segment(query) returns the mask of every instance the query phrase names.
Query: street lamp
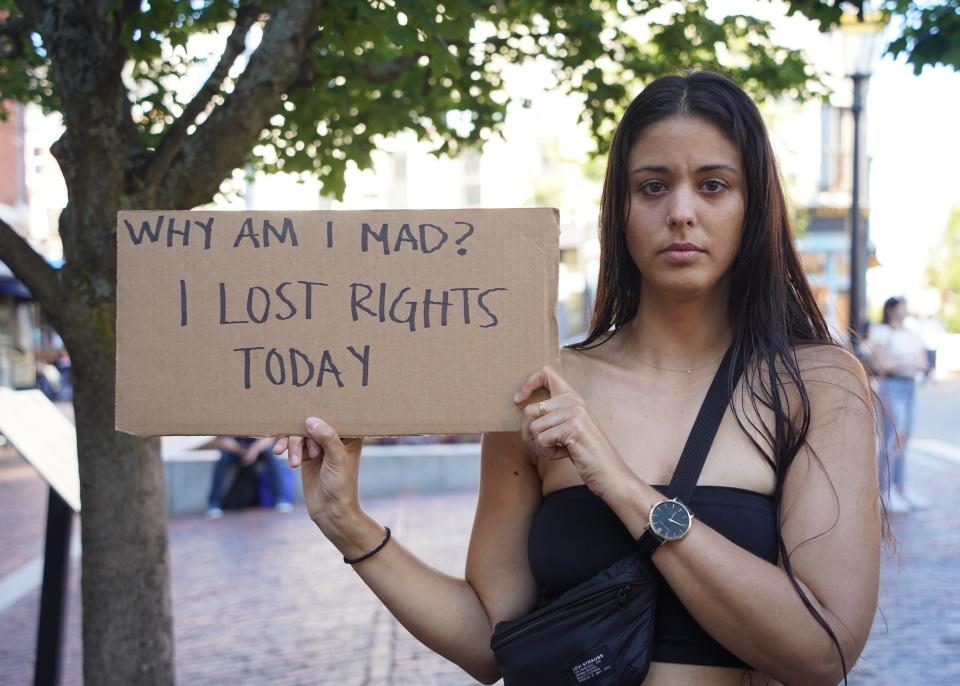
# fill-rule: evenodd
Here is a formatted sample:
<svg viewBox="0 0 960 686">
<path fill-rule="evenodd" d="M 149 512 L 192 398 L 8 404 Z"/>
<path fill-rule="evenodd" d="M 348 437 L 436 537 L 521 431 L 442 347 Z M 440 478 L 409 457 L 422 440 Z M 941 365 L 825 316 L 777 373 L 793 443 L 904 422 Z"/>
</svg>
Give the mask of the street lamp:
<svg viewBox="0 0 960 686">
<path fill-rule="evenodd" d="M 841 17 L 841 29 L 847 74 L 853 83 L 853 99 L 851 109 L 853 117 L 853 166 L 850 215 L 851 235 L 849 307 L 849 332 L 851 345 L 856 351 L 865 328 L 866 294 L 867 234 L 860 212 L 861 130 L 861 121 L 867 84 L 880 47 L 880 36 L 887 19 L 878 13 L 868 13 L 861 15 L 850 13 Z"/>
</svg>

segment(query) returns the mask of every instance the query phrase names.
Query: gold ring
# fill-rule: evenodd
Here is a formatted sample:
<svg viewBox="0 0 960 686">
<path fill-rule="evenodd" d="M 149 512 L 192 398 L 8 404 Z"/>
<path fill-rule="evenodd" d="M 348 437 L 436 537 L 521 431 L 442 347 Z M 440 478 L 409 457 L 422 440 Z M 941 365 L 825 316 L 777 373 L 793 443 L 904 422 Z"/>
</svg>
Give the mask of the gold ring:
<svg viewBox="0 0 960 686">
<path fill-rule="evenodd" d="M 542 417 L 547 414 L 546 401 L 543 400 L 538 403 L 539 416 Z"/>
</svg>

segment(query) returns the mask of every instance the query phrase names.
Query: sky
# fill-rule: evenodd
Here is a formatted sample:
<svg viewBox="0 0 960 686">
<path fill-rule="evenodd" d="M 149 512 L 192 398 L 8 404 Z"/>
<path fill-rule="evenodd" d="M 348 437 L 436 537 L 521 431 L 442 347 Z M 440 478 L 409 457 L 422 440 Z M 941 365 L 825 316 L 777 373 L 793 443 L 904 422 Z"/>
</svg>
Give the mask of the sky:
<svg viewBox="0 0 960 686">
<path fill-rule="evenodd" d="M 871 235 L 881 267 L 871 270 L 867 294 L 875 301 L 906 292 L 920 283 L 932 248 L 941 241 L 951 207 L 960 206 L 960 175 L 957 168 L 960 156 L 960 73 L 943 67 L 927 68 L 918 76 L 904 63 L 885 57 L 880 61 L 870 81 L 867 103 L 867 147 L 871 162 L 869 184 Z"/>
</svg>

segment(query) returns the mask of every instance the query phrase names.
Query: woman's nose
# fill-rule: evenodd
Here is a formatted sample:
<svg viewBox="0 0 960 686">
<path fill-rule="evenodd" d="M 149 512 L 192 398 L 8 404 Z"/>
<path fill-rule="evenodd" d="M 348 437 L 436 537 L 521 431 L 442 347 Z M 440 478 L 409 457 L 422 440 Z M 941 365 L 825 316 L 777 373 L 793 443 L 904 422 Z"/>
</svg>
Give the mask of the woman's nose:
<svg viewBox="0 0 960 686">
<path fill-rule="evenodd" d="M 682 191 L 678 191 L 672 196 L 673 201 L 668 211 L 667 220 L 668 227 L 672 229 L 693 226 L 695 219 L 695 215 L 693 201 L 689 194 Z"/>
</svg>

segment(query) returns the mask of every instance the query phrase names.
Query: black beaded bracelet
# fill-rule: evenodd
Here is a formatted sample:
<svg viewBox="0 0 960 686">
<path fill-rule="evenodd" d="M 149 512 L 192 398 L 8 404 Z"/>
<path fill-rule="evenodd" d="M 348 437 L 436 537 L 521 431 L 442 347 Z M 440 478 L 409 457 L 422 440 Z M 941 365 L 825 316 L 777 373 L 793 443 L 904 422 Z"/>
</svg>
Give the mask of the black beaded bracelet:
<svg viewBox="0 0 960 686">
<path fill-rule="evenodd" d="M 389 527 L 385 526 L 385 535 L 383 539 L 376 547 L 364 554 L 356 558 L 348 559 L 345 555 L 343 559 L 344 563 L 352 565 L 356 564 L 369 558 L 381 550 L 391 538 L 391 531 Z"/>
</svg>

